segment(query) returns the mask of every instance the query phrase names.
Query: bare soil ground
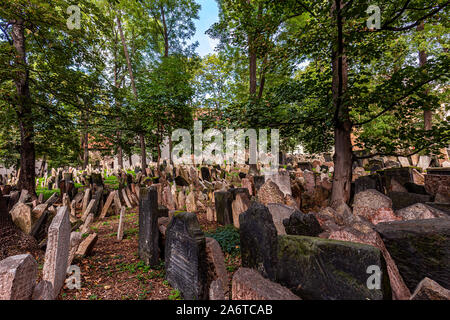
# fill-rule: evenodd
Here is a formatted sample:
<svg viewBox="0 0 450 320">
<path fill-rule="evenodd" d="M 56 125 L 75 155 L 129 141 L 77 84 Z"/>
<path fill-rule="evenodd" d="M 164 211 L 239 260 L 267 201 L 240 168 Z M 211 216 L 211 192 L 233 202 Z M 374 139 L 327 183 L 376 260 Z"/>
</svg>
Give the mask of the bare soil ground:
<svg viewBox="0 0 450 320">
<path fill-rule="evenodd" d="M 164 279 L 165 273 L 163 260 L 158 267 L 151 268 L 138 259 L 138 208 L 127 211 L 124 222 L 124 239 L 118 243 L 116 239 L 119 217 L 115 216 L 107 217 L 101 221 L 95 222 L 90 229 L 98 234 L 98 240 L 91 255 L 78 260 L 74 260 L 73 265 L 79 265 L 81 272 L 81 290 L 74 289 L 70 290 L 65 286 L 59 298 L 63 300 L 153 300 L 168 299 L 172 300 L 179 299 L 177 293 Z M 240 264 L 240 258 L 226 254 L 225 259 L 230 281 L 233 273 Z M 207 221 L 205 213 L 199 213 L 198 218 L 203 230 L 209 232 L 217 229 L 217 224 Z"/>
</svg>

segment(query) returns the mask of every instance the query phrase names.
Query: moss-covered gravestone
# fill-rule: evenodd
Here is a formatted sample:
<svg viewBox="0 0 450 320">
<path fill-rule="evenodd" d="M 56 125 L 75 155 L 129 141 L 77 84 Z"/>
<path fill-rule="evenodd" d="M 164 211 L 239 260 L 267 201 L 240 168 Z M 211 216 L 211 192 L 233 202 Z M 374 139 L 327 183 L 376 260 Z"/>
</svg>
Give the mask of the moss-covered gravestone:
<svg viewBox="0 0 450 320">
<path fill-rule="evenodd" d="M 256 269 L 265 277 L 274 280 L 276 275 L 277 255 L 277 244 L 278 246 L 277 232 L 271 215 L 267 207 L 259 203 L 254 202 L 249 209 L 239 216 L 241 253 L 242 263 L 243 267 Z"/>
<path fill-rule="evenodd" d="M 400 273 L 408 287 L 412 292 L 423 278 L 427 277 L 435 281 L 445 288 L 450 289 L 450 219 L 446 218 L 400 221 L 380 223 L 376 225 L 376 230 L 380 235 L 388 251 L 397 265 Z"/>
<path fill-rule="evenodd" d="M 160 256 L 159 241 L 159 236 L 158 221 L 159 215 L 157 195 L 157 190 L 151 187 L 149 188 L 141 188 L 140 191 L 139 218 L 139 245 L 138 250 L 139 256 L 147 265 L 158 265 Z"/>
<path fill-rule="evenodd" d="M 207 274 L 206 245 L 204 233 L 201 230 L 195 213 L 177 212 L 173 217 L 167 228 L 166 235 L 165 258 L 166 279 L 172 287 L 179 290 L 184 299 L 189 300 L 206 300 L 208 295 L 207 284 Z"/>
<path fill-rule="evenodd" d="M 303 299 L 324 300 L 378 300 L 391 299 L 392 295 L 386 265 L 382 253 L 375 247 L 363 244 L 303 236 L 278 236 L 278 255 L 277 282 L 288 288 Z"/>
</svg>

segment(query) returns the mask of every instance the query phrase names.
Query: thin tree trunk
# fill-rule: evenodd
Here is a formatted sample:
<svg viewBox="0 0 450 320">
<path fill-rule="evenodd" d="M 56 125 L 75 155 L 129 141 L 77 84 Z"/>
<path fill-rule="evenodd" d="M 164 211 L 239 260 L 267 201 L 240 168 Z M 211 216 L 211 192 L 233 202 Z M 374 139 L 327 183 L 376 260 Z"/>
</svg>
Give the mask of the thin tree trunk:
<svg viewBox="0 0 450 320">
<path fill-rule="evenodd" d="M 424 107 L 424 129 L 428 131 L 432 129 L 432 111 L 427 109 L 427 107 Z M 419 63 L 420 67 L 422 67 L 426 65 L 427 61 L 427 54 L 424 50 L 420 50 L 419 53 Z M 422 23 L 417 26 L 417 31 L 420 31 L 419 32 L 424 30 L 424 23 L 422 20 Z M 427 89 L 424 93 L 428 94 L 429 90 Z"/>
<path fill-rule="evenodd" d="M 118 161 L 118 165 L 121 170 L 123 169 L 123 151 L 121 146 L 119 144 L 117 152 L 118 154 L 117 153 Z M 119 141 L 120 139 L 120 132 L 118 132 L 117 134 Z M 120 144 L 120 141 L 119 142 Z"/>
<path fill-rule="evenodd" d="M 46 162 L 47 156 L 48 155 L 44 154 L 41 165 L 39 172 L 39 177 L 43 177 L 46 165 Z"/>
<path fill-rule="evenodd" d="M 120 14 L 117 18 L 118 27 L 123 47 L 125 56 L 127 61 L 127 65 L 131 83 L 132 89 L 136 100 L 138 99 L 137 90 L 136 91 L 135 81 L 131 64 L 131 62 L 128 51 L 120 20 Z M 141 154 L 141 160 L 142 170 L 144 174 L 147 166 L 146 163 L 146 153 L 145 138 L 143 133 L 140 133 L 139 136 L 140 140 Z"/>
<path fill-rule="evenodd" d="M 146 150 L 145 139 L 144 134 L 141 133 L 139 136 L 140 140 L 141 154 L 141 160 L 142 170 L 145 175 L 146 172 L 147 165 L 146 162 Z"/>
<path fill-rule="evenodd" d="M 135 84 L 135 81 L 131 64 L 131 62 L 128 50 L 126 43 L 126 40 L 124 36 L 122 28 L 120 18 L 120 14 L 117 18 L 117 22 L 120 35 L 126 60 L 127 62 L 127 66 L 130 78 L 130 80 L 133 92 L 136 99 L 137 99 L 137 92 Z"/>
<path fill-rule="evenodd" d="M 248 41 L 249 53 L 249 69 L 250 91 L 250 96 L 253 97 L 255 96 L 257 89 L 257 59 L 256 50 L 254 47 L 253 41 L 251 36 L 250 35 Z"/>
<path fill-rule="evenodd" d="M 89 163 L 89 135 L 86 128 L 86 130 L 84 135 L 83 152 L 83 170 L 86 169 Z"/>
<path fill-rule="evenodd" d="M 23 19 L 17 19 L 12 26 L 12 38 L 16 53 L 16 71 L 14 76 L 14 80 L 16 87 L 18 99 L 18 104 L 17 113 L 19 121 L 20 137 L 21 141 L 20 160 L 20 172 L 18 184 L 19 189 L 26 189 L 31 195 L 35 196 L 35 156 L 34 133 L 34 126 L 32 117 L 31 98 L 29 87 L 29 72 L 27 68 L 25 39 Z"/>
<path fill-rule="evenodd" d="M 163 25 L 163 29 L 164 47 L 164 57 L 168 57 L 169 55 L 169 43 L 167 26 L 165 15 L 164 9 L 162 4 L 160 7 L 162 23 Z"/>
<path fill-rule="evenodd" d="M 330 205 L 334 205 L 340 202 L 348 202 L 350 199 L 350 193 L 352 174 L 352 150 L 351 137 L 352 127 L 349 116 L 349 108 L 343 97 L 347 89 L 348 75 L 348 65 L 344 47 L 343 28 L 343 18 L 341 14 L 342 5 L 341 0 L 335 0 L 335 4 L 333 9 L 333 13 L 336 17 L 337 27 L 337 41 L 336 46 L 333 50 L 332 64 L 333 70 L 332 88 L 333 94 L 333 102 L 335 109 L 334 124 L 335 122 L 335 146 L 334 173 Z"/>
</svg>

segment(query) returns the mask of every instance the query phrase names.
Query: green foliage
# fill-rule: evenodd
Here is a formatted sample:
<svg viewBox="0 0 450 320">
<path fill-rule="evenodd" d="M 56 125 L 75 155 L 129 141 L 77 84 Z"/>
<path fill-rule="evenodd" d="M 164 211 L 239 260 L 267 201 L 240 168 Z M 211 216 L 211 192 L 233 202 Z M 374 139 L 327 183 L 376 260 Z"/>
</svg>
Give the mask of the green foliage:
<svg viewBox="0 0 450 320">
<path fill-rule="evenodd" d="M 38 196 L 43 193 L 44 195 L 44 201 L 48 200 L 54 193 L 60 194 L 60 189 L 54 189 L 50 190 L 39 186 L 36 189 L 36 193 Z"/>
<path fill-rule="evenodd" d="M 224 226 L 219 227 L 213 232 L 205 233 L 205 236 L 213 238 L 217 240 L 223 251 L 232 255 L 240 254 L 240 237 L 239 232 L 232 224 Z"/>
<path fill-rule="evenodd" d="M 169 293 L 171 293 L 168 298 L 170 299 L 168 300 L 182 300 L 181 294 L 179 290 L 175 289 L 174 289 Z"/>
</svg>

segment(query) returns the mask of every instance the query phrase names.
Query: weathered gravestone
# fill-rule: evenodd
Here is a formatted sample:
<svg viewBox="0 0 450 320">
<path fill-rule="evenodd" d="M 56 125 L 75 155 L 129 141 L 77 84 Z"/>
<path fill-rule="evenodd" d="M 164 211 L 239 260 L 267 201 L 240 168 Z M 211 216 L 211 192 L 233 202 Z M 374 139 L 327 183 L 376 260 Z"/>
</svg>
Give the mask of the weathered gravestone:
<svg viewBox="0 0 450 320">
<path fill-rule="evenodd" d="M 71 225 L 69 219 L 69 209 L 65 206 L 59 208 L 49 227 L 48 234 L 47 247 L 45 255 L 45 261 L 43 269 L 43 280 L 48 281 L 53 285 L 53 299 L 56 299 L 65 281 L 68 261 L 70 246 Z"/>
<path fill-rule="evenodd" d="M 157 193 L 156 189 L 152 187 L 148 188 L 141 188 L 140 191 L 139 220 L 139 256 L 147 265 L 155 265 L 159 264 L 160 252 L 158 241 L 159 237 L 158 221 L 159 215 Z"/>
<path fill-rule="evenodd" d="M 380 235 L 387 249 L 397 265 L 401 275 L 409 289 L 413 291 L 423 278 L 428 277 L 432 279 L 445 288 L 450 288 L 450 274 L 449 270 L 450 254 L 450 219 L 446 218 L 436 218 L 434 219 L 414 220 L 380 223 L 376 226 L 376 230 Z"/>
<path fill-rule="evenodd" d="M 215 201 L 215 206 L 216 212 L 217 222 L 222 225 L 233 224 L 233 220 L 232 207 L 233 196 L 231 192 L 227 191 L 217 191 L 214 193 Z"/>
<path fill-rule="evenodd" d="M 200 228 L 196 215 L 193 213 L 181 212 L 174 215 L 166 230 L 165 263 L 167 281 L 176 289 L 180 291 L 184 299 L 191 300 L 206 300 L 208 295 L 207 280 L 206 244 L 204 235 Z"/>
<path fill-rule="evenodd" d="M 210 172 L 208 167 L 201 167 L 201 174 L 202 180 L 207 180 L 205 181 L 211 182 L 211 177 Z"/>
<path fill-rule="evenodd" d="M 254 202 L 248 210 L 239 216 L 240 232 L 240 238 L 242 265 L 243 267 L 252 268 L 258 270 L 263 276 L 272 280 L 275 279 L 277 260 L 277 248 L 278 244 L 277 233 L 273 220 L 268 208 L 259 203 Z"/>
<path fill-rule="evenodd" d="M 23 254 L 9 257 L 1 261 L 0 262 L 0 300 L 28 300 L 31 298 L 35 285 L 38 269 L 37 261 L 29 254 Z"/>
<path fill-rule="evenodd" d="M 391 299 L 392 295 L 385 261 L 380 250 L 372 246 L 358 243 L 332 240 L 302 236 L 289 236 L 278 236 L 278 264 L 276 281 L 289 289 L 295 294 L 306 300 L 380 300 Z"/>
<path fill-rule="evenodd" d="M 269 210 L 269 211 L 272 216 L 273 222 L 277 230 L 277 233 L 281 235 L 281 234 L 286 235 L 285 227 L 284 227 L 283 223 L 284 219 L 289 219 L 292 213 L 293 214 L 295 210 L 295 209 L 291 207 L 282 204 L 276 203 L 270 203 L 266 205 Z"/>
<path fill-rule="evenodd" d="M 359 177 L 359 178 L 355 180 L 355 194 L 357 194 L 366 190 L 370 189 L 374 189 L 379 191 L 380 192 L 384 193 L 384 191 L 381 176 L 377 174 L 372 175 Z"/>
<path fill-rule="evenodd" d="M 300 235 L 316 237 L 324 231 L 321 227 L 316 217 L 312 214 L 305 214 L 297 210 L 291 214 L 289 218 L 283 220 L 284 229 L 288 235 Z"/>
<path fill-rule="evenodd" d="M 255 189 L 256 194 L 263 185 L 264 185 L 265 181 L 265 176 L 254 176 L 253 179 L 253 180 L 254 185 Z"/>
</svg>

